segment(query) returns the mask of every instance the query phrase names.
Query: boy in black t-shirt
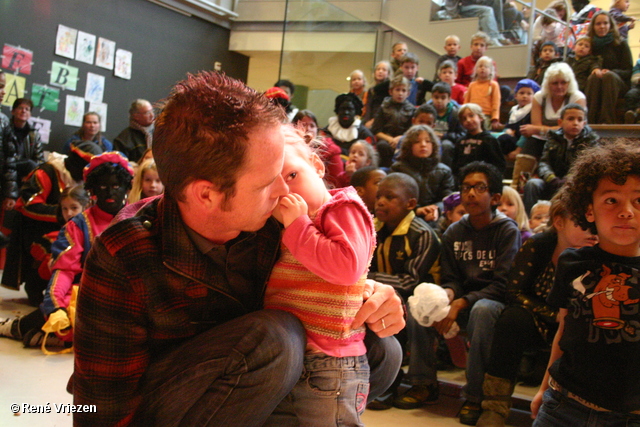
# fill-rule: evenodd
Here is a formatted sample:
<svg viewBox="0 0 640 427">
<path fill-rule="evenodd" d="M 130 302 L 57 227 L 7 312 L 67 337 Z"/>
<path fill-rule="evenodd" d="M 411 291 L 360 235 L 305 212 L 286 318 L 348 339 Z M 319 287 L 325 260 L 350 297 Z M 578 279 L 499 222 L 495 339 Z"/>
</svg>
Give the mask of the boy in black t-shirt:
<svg viewBox="0 0 640 427">
<path fill-rule="evenodd" d="M 599 245 L 577 249 L 567 249 L 558 260 L 554 285 L 547 299 L 550 305 L 559 308 L 559 328 L 554 340 L 547 374 L 531 405 L 532 415 L 537 416 L 534 426 L 585 425 L 610 426 L 640 424 L 640 314 L 640 149 L 635 142 L 620 140 L 611 144 L 587 149 L 576 160 L 570 171 L 563 202 L 578 224 L 598 235 Z"/>
</svg>

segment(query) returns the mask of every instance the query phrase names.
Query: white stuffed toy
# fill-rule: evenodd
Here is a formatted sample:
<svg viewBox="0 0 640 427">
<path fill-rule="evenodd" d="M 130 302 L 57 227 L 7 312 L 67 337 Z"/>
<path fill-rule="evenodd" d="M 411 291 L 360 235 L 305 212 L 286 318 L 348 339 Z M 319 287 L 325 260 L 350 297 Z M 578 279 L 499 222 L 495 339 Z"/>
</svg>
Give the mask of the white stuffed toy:
<svg viewBox="0 0 640 427">
<path fill-rule="evenodd" d="M 434 322 L 440 321 L 446 317 L 450 310 L 449 299 L 445 290 L 436 284 L 428 283 L 421 283 L 415 288 L 414 293 L 408 300 L 410 312 L 420 325 L 427 327 L 432 326 Z M 461 329 L 455 321 L 450 328 L 444 335 L 445 339 L 450 339 L 456 336 Z"/>
</svg>

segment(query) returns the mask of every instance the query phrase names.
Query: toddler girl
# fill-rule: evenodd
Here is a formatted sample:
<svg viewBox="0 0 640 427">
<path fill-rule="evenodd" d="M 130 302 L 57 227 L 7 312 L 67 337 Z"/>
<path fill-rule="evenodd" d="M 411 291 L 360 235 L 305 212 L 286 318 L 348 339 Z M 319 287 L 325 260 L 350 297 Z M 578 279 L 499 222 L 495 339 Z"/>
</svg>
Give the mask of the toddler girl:
<svg viewBox="0 0 640 427">
<path fill-rule="evenodd" d="M 440 161 L 440 142 L 431 127 L 424 125 L 414 125 L 405 134 L 399 157 L 399 161 L 393 164 L 391 169 L 395 172 L 406 173 L 415 179 L 419 188 L 419 194 L 416 214 L 423 217 L 427 221 L 438 221 L 439 213 L 443 208 L 442 203 L 443 198 L 454 192 L 455 185 L 451 169 Z"/>
<path fill-rule="evenodd" d="M 159 177 L 155 161 L 151 158 L 142 162 L 138 169 L 134 179 L 129 197 L 129 203 L 135 203 L 142 199 L 159 195 L 164 192 L 164 186 Z"/>
<path fill-rule="evenodd" d="M 532 235 L 529 225 L 529 220 L 522 200 L 518 192 L 509 186 L 504 186 L 500 203 L 498 210 L 508 217 L 515 221 L 521 231 L 521 240 L 523 242 Z"/>
<path fill-rule="evenodd" d="M 350 147 L 348 158 L 345 165 L 345 170 L 338 175 L 337 187 L 340 188 L 350 185 L 351 176 L 352 176 L 354 172 L 365 166 L 378 166 L 378 155 L 372 145 L 365 141 L 359 140 Z"/>
<path fill-rule="evenodd" d="M 365 328 L 351 329 L 351 324 L 357 311 L 362 306 L 364 285 L 376 240 L 371 216 L 352 186 L 328 191 L 323 183 L 324 165 L 296 130 L 285 126 L 285 156 L 282 175 L 291 192 L 281 199 L 273 214 L 284 226 L 280 257 L 272 270 L 265 296 L 265 308 L 285 310 L 295 314 L 302 322 L 307 332 L 307 351 L 305 356 L 303 377 L 289 395 L 300 425 L 324 425 L 329 420 L 341 420 L 337 425 L 363 426 L 360 417 L 365 408 L 368 393 L 369 369 L 364 342 Z M 337 383 L 330 393 L 318 392 L 316 384 Z"/>
<path fill-rule="evenodd" d="M 500 125 L 499 121 L 501 97 L 500 89 L 498 83 L 493 80 L 495 75 L 495 69 L 493 60 L 489 57 L 483 55 L 476 63 L 472 77 L 473 80 L 464 96 L 464 103 L 474 103 L 480 105 L 484 114 L 487 128 L 490 126 L 492 130 L 500 130 Z"/>
<path fill-rule="evenodd" d="M 337 187 L 337 176 L 344 171 L 344 164 L 341 156 L 342 150 L 330 137 L 326 136 L 324 132 L 319 129 L 317 118 L 313 112 L 305 109 L 297 112 L 291 121 L 293 125 L 302 130 L 305 140 L 313 147 L 318 147 L 318 153 L 325 165 L 325 180 L 330 186 Z"/>
</svg>

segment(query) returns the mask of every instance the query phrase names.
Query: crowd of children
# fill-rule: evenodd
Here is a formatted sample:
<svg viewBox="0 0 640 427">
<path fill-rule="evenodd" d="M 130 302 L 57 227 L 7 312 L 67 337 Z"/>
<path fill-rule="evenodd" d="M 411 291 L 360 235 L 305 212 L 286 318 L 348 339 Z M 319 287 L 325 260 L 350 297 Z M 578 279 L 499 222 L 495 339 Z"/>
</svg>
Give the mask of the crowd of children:
<svg viewBox="0 0 640 427">
<path fill-rule="evenodd" d="M 350 126 L 348 142 L 337 138 L 345 156 L 337 187 L 352 185 L 374 218 L 377 242 L 368 277 L 394 286 L 406 301 L 420 282 L 435 282 L 445 289 L 449 298 L 449 314 L 431 327 L 421 326 L 409 315 L 407 328 L 397 336 L 408 357 L 408 373 L 401 372 L 387 393 L 369 405 L 369 409 L 416 408 L 439 399 L 437 376 L 439 343 L 455 322 L 462 327 L 467 347 L 465 402 L 458 414 L 463 425 L 502 426 L 508 416 L 516 366 L 523 352 L 533 346 L 548 347 L 556 327 L 553 308 L 541 313 L 547 294 L 552 296 L 553 272 L 562 267 L 561 251 L 595 244 L 599 237 L 580 230 L 599 218 L 588 205 L 586 220 L 580 223 L 567 200 L 570 190 L 553 196 L 571 180 L 570 169 L 579 167 L 581 155 L 605 147 L 588 125 L 584 96 L 580 91 L 591 75 L 602 71 L 602 59 L 591 52 L 592 38 L 580 36 L 574 43 L 565 65 L 560 58 L 561 36 L 539 43 L 540 56 L 526 78 L 519 81 L 514 89 L 515 103 L 505 124 L 500 124 L 501 89 L 496 80 L 496 63 L 486 55 L 489 39 L 482 32 L 472 36 L 471 55 L 461 59 L 457 54 L 461 43 L 455 35 L 445 37 L 445 54 L 439 58 L 433 82 L 418 77 L 419 60 L 401 43 L 394 45 L 393 72 L 384 62 L 376 65 L 375 84 L 365 92 L 368 120 L 357 125 L 371 130 L 371 139 L 359 138 L 351 117 L 338 107 L 345 97 L 336 100 L 336 115 L 324 132 L 330 138 L 341 121 Z M 563 399 L 574 394 L 562 394 L 565 386 L 587 400 L 573 399 L 584 406 L 638 411 L 637 405 L 612 405 L 609 400 L 584 393 L 585 387 L 560 371 L 550 384 Z M 509 185 L 503 187 L 507 166 L 524 157 L 534 165 Z M 509 327 L 514 322 L 528 334 L 515 341 Z M 611 240 L 624 240 L 620 235 L 634 227 L 624 225 L 621 230 L 608 231 Z M 536 268 L 531 268 L 532 253 L 544 247 L 546 258 L 535 259 Z M 552 303 L 567 307 L 571 293 L 565 290 L 562 298 Z M 548 421 L 544 406 L 537 425 L 560 425 Z M 523 150 L 534 136 L 538 153 Z M 633 178 L 624 177 L 613 183 L 626 188 Z M 640 291 L 634 289 L 628 300 L 638 302 Z M 534 400 L 533 413 L 537 413 L 540 395 Z M 633 75 L 640 79 L 640 60 Z M 597 327 L 610 328 L 603 319 Z M 560 353 L 553 348 L 551 362 Z M 411 386 L 402 393 L 401 382 Z M 531 297 L 540 305 L 531 306 Z M 630 320 L 624 326 L 631 332 Z M 640 209 L 630 205 L 626 210 Z"/>
<path fill-rule="evenodd" d="M 361 425 L 369 373 L 363 331 L 346 328 L 360 306 L 366 277 L 393 286 L 406 302 L 420 282 L 436 283 L 445 290 L 450 307 L 446 317 L 429 328 L 421 325 L 408 313 L 406 329 L 397 336 L 408 358 L 407 391 L 400 393 L 399 380 L 370 408 L 416 408 L 439 399 L 437 347 L 455 323 L 463 329 L 467 347 L 465 402 L 458 414 L 463 425 L 502 426 L 508 416 L 516 366 L 525 348 L 551 346 L 550 368 L 531 407 L 538 426 L 568 425 L 568 421 L 593 416 L 640 421 L 637 351 L 640 251 L 640 148 L 629 142 L 602 143 L 587 124 L 588 108 L 567 95 L 558 106 L 549 101 L 557 87 L 575 85 L 573 94 L 590 86 L 590 76 L 606 74 L 601 57 L 592 54 L 593 37 L 578 37 L 564 65 L 557 49 L 566 42 L 553 19 L 544 21 L 538 56 L 527 77 L 514 86 L 515 103 L 505 124 L 500 123 L 501 91 L 494 60 L 485 55 L 491 39 L 481 31 L 471 38 L 471 55 L 459 58 L 460 40 L 455 34 L 445 37 L 445 54 L 438 59 L 433 82 L 418 76 L 419 60 L 403 43 L 394 43 L 392 60 L 377 63 L 370 88 L 361 69 L 351 72 L 349 91 L 335 98 L 334 114 L 322 130 L 312 111 L 298 111 L 284 128 L 286 146 L 282 176 L 291 193 L 281 198 L 273 214 L 283 225 L 280 255 L 268 283 L 264 307 L 290 311 L 302 319 L 308 338 L 305 373 L 333 377 L 337 369 L 352 380 L 342 382 L 336 401 L 343 406 L 317 405 L 318 398 L 303 380 L 290 396 L 300 423 L 310 425 L 340 413 L 344 424 Z M 107 153 L 96 143 L 82 140 L 70 142 L 68 157 L 54 155 L 25 175 L 17 202 L 18 224 L 36 224 L 11 235 L 11 244 L 21 232 L 19 255 L 38 266 L 27 289 L 31 303 L 40 308 L 23 318 L 0 320 L 0 336 L 23 340 L 26 346 L 40 345 L 44 337 L 41 329 L 50 314 L 68 307 L 71 287 L 78 283 L 84 259 L 92 241 L 125 204 L 160 195 L 164 189 L 153 158 L 141 159 L 135 174 L 121 154 Z M 640 121 L 640 89 L 634 87 L 626 96 L 629 122 Z M 613 17 L 627 32 L 635 22 L 624 15 L 629 0 L 613 1 Z M 505 174 L 508 165 L 524 159 L 535 164 L 527 173 Z M 291 113 L 290 96 L 275 90 L 272 99 Z M 542 154 L 522 150 L 535 137 Z M 327 328 L 317 313 L 341 319 Z M 636 86 L 640 80 L 640 59 L 629 80 Z M 0 114 L 1 135 L 6 138 L 10 130 Z M 553 118 L 546 122 L 539 116 L 551 107 Z M 561 411 L 551 411 L 560 400 L 569 404 Z M 517 341 L 508 326 L 516 324 L 520 335 Z M 306 303 L 307 296 L 318 297 L 316 307 Z M 92 195 L 89 204 L 81 187 Z M 617 388 L 610 377 L 625 383 Z M 0 96 L 5 78 L 0 72 Z M 514 177 L 510 187 L 502 179 Z M 534 251 L 546 252 L 534 260 Z"/>
</svg>

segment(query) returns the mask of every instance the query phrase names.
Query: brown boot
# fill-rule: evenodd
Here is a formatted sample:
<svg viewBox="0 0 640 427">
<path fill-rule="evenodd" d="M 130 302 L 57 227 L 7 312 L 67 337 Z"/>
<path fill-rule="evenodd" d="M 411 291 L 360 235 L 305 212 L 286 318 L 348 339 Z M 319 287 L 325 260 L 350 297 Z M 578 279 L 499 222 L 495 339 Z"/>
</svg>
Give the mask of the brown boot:
<svg viewBox="0 0 640 427">
<path fill-rule="evenodd" d="M 511 397 L 513 393 L 515 384 L 511 381 L 506 379 L 493 376 L 485 373 L 483 388 L 484 399 L 482 403 L 483 412 L 476 425 L 478 427 L 504 427 L 511 407 Z"/>
<path fill-rule="evenodd" d="M 520 188 L 524 186 L 524 181 L 522 184 L 520 181 L 521 174 L 527 174 L 531 175 L 535 172 L 537 165 L 537 161 L 535 157 L 530 155 L 524 154 L 518 154 L 515 161 L 512 179 L 511 187 L 519 191 Z"/>
</svg>

